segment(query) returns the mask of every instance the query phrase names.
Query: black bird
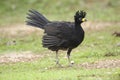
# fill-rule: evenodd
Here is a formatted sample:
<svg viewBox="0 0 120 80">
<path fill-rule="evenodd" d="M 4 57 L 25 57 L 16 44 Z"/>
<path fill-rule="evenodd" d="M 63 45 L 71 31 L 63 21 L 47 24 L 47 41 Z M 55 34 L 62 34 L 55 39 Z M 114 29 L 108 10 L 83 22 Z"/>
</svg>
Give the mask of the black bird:
<svg viewBox="0 0 120 80">
<path fill-rule="evenodd" d="M 26 21 L 28 25 L 36 27 L 43 29 L 45 34 L 44 35 L 42 39 L 42 43 L 43 47 L 47 48 L 53 51 L 56 51 L 56 64 L 59 64 L 58 53 L 59 50 L 67 50 L 67 57 L 69 61 L 70 65 L 72 64 L 70 60 L 70 54 L 72 50 L 73 49 L 77 47 L 82 42 L 84 38 L 84 31 L 81 26 L 81 23 L 85 21 L 86 21 L 85 16 L 86 16 L 86 12 L 82 11 L 77 11 L 74 16 L 74 22 L 57 21 L 50 21 L 47 19 L 40 13 L 35 10 L 29 10 L 29 12 L 27 18 L 28 20 Z"/>
</svg>

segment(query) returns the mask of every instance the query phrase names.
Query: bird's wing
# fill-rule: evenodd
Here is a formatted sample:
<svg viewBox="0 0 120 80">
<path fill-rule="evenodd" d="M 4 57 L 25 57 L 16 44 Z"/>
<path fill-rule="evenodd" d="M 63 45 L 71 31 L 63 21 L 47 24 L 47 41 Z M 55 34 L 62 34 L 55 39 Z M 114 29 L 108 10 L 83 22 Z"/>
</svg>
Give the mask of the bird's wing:
<svg viewBox="0 0 120 80">
<path fill-rule="evenodd" d="M 74 24 L 69 22 L 55 22 L 48 24 L 44 27 L 45 31 L 45 35 L 43 37 L 42 43 L 44 47 L 48 48 L 54 51 L 58 50 L 60 48 L 67 49 L 68 48 L 70 43 L 73 38 L 72 36 L 74 35 Z"/>
<path fill-rule="evenodd" d="M 55 22 L 51 23 L 45 26 L 45 33 L 48 35 L 55 36 L 59 38 L 66 39 L 68 39 L 72 37 L 71 35 L 74 33 L 74 23 L 68 22 Z"/>
</svg>

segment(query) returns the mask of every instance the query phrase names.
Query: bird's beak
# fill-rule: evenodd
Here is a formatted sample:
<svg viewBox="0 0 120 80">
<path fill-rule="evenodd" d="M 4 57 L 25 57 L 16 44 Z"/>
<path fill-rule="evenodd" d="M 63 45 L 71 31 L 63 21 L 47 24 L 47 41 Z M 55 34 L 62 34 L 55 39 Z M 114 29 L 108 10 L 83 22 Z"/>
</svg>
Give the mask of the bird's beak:
<svg viewBox="0 0 120 80">
<path fill-rule="evenodd" d="M 84 22 L 88 20 L 86 18 L 82 18 L 83 23 Z"/>
</svg>

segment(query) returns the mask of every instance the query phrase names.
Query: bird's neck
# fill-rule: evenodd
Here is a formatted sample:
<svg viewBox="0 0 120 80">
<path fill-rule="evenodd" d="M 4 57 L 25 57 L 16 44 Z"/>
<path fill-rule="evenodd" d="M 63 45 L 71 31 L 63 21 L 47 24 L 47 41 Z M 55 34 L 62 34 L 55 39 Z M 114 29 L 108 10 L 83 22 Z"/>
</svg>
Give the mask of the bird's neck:
<svg viewBox="0 0 120 80">
<path fill-rule="evenodd" d="M 84 31 L 81 26 L 81 23 L 75 22 L 75 28 L 77 33 L 85 34 L 84 33 Z"/>
<path fill-rule="evenodd" d="M 80 30 L 81 26 L 81 23 L 75 22 L 75 28 L 78 29 L 79 28 Z"/>
<path fill-rule="evenodd" d="M 84 37 L 84 31 L 82 27 L 81 28 L 81 23 L 75 23 L 75 25 L 76 35 L 80 37 L 77 38 L 81 39 L 81 43 L 83 41 Z"/>
</svg>

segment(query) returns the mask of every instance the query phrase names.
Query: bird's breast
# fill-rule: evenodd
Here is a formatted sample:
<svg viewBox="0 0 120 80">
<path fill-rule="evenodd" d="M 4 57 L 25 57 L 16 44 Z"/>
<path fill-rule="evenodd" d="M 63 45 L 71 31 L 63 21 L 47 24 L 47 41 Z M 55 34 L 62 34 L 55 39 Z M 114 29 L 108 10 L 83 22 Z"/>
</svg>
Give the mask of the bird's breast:
<svg viewBox="0 0 120 80">
<path fill-rule="evenodd" d="M 77 36 L 72 36 L 71 40 L 70 41 L 70 45 L 73 49 L 74 48 L 81 44 L 84 39 L 84 31 L 83 33 L 77 34 L 75 35 Z"/>
</svg>

